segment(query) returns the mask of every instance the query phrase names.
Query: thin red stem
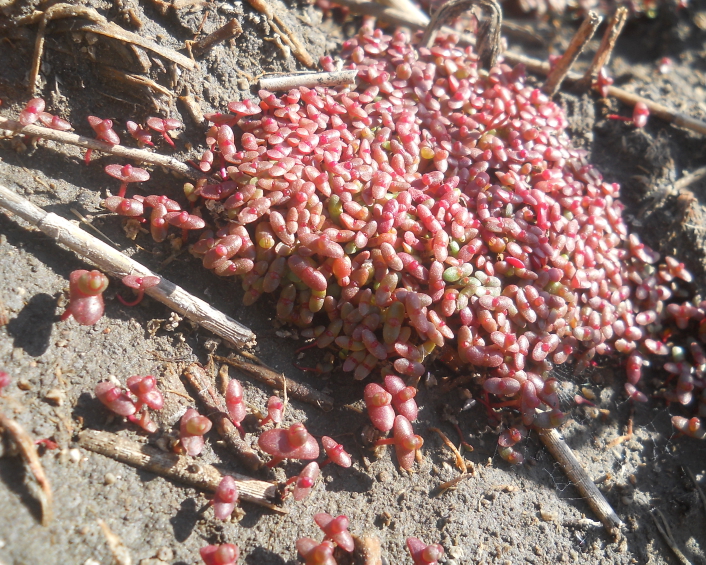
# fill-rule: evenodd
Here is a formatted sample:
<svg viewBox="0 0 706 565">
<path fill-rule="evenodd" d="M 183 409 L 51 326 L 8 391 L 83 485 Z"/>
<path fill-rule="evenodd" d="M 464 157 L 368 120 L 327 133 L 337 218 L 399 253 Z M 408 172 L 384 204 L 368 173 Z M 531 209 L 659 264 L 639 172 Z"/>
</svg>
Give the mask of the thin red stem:
<svg viewBox="0 0 706 565">
<path fill-rule="evenodd" d="M 137 296 L 135 300 L 131 302 L 124 299 L 120 294 L 116 294 L 116 298 L 124 305 L 130 307 L 135 306 L 141 302 L 143 298 L 144 294 L 144 290 L 137 290 Z"/>
</svg>

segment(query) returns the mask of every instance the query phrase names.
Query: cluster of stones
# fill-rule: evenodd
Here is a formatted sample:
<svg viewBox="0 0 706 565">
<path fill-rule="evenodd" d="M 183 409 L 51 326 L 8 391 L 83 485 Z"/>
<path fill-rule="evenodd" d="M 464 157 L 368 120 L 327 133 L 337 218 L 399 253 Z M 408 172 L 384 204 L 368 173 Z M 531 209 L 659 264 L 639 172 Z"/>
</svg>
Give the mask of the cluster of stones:
<svg viewBox="0 0 706 565">
<path fill-rule="evenodd" d="M 695 340 L 690 346 L 693 363 L 687 362 L 685 349 L 667 347 L 663 329 L 670 323 L 685 329 L 704 319 L 706 304 L 676 303 L 692 278 L 683 265 L 670 258 L 657 266 L 659 256 L 626 230 L 617 184 L 609 183 L 586 161 L 586 152 L 571 146 L 562 109 L 541 92 L 526 84 L 523 68 L 501 65 L 482 71 L 472 48 L 459 46 L 455 35 L 440 35 L 431 49 L 416 46 L 404 32 L 364 31 L 343 45 L 345 67 L 358 70 L 357 87 L 350 89 L 298 88 L 280 96 L 260 90 L 260 101 L 231 102 L 228 114 L 212 114 L 207 150 L 199 166 L 204 172 L 221 173 L 222 183 L 210 184 L 206 179 L 186 189 L 191 202 L 201 202 L 217 225 L 191 247 L 206 267 L 223 276 L 241 275 L 247 305 L 267 294 L 276 294 L 278 319 L 307 329 L 322 349 L 334 343 L 346 352 L 344 370 L 363 380 L 378 366 L 408 378 L 423 375 L 425 357 L 437 347 L 452 351 L 459 362 L 484 371 L 484 392 L 501 397 L 520 412 L 524 426 L 557 426 L 562 420 L 555 380 L 548 375 L 554 366 L 571 360 L 579 371 L 587 367 L 595 355 L 628 354 L 626 393 L 635 400 L 646 399 L 636 386 L 650 355 L 673 355 L 666 368 L 677 375 L 676 390 L 664 393 L 668 400 L 686 404 L 704 390 L 703 357 Z M 330 59 L 321 60 L 325 69 L 334 65 Z"/>
</svg>

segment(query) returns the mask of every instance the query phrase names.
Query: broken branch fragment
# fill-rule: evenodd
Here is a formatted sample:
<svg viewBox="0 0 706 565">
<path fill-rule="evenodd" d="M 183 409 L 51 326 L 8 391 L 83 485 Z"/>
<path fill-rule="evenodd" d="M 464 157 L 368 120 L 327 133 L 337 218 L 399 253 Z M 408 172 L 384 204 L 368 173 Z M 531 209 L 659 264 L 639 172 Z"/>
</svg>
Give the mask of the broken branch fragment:
<svg viewBox="0 0 706 565">
<path fill-rule="evenodd" d="M 152 446 L 138 443 L 108 432 L 86 429 L 79 433 L 78 446 L 140 469 L 145 470 L 208 492 L 215 492 L 223 477 L 222 473 L 213 466 L 190 457 L 162 451 Z M 276 504 L 277 497 L 275 484 L 236 473 L 229 472 L 236 482 L 242 500 L 263 506 L 281 513 L 287 512 Z"/>
<path fill-rule="evenodd" d="M 238 460 L 251 470 L 256 471 L 264 465 L 255 451 L 241 438 L 238 430 L 230 419 L 224 399 L 209 383 L 209 378 L 202 367 L 196 363 L 192 363 L 183 372 L 184 377 L 193 390 L 197 393 L 198 397 L 207 409 L 207 415 L 214 423 L 218 432 L 224 439 L 226 443 Z"/>
<path fill-rule="evenodd" d="M 91 149 L 141 162 L 149 163 L 161 166 L 196 180 L 202 177 L 187 165 L 172 157 L 139 149 L 126 147 L 118 144 L 112 144 L 78 135 L 70 132 L 56 130 L 31 124 L 24 127 L 20 122 L 0 117 L 0 128 L 31 136 Z"/>
<path fill-rule="evenodd" d="M 628 11 L 626 7 L 619 7 L 611 19 L 601 41 L 600 45 L 589 67 L 581 80 L 577 83 L 577 87 L 581 90 L 588 91 L 591 87 L 602 68 L 608 64 L 614 47 L 627 19 Z"/>
<path fill-rule="evenodd" d="M 271 91 L 289 90 L 293 88 L 305 87 L 309 88 L 342 86 L 354 84 L 357 74 L 357 70 L 344 70 L 318 73 L 304 73 L 292 75 L 275 76 L 259 79 L 260 89 Z"/>
<path fill-rule="evenodd" d="M 53 498 L 51 486 L 42 466 L 38 456 L 34 441 L 20 425 L 0 412 L 0 431 L 4 431 L 9 437 L 12 442 L 16 445 L 23 460 L 26 466 L 38 484 L 41 489 L 33 491 L 40 503 L 42 519 L 42 525 L 47 526 L 53 517 Z"/>
<path fill-rule="evenodd" d="M 220 28 L 191 44 L 191 50 L 194 56 L 200 56 L 208 51 L 217 44 L 239 36 L 243 31 L 237 19 L 233 18 Z"/>
<path fill-rule="evenodd" d="M 145 276 L 156 276 L 149 269 L 89 234 L 67 220 L 53 213 L 48 213 L 4 186 L 0 185 L 0 206 L 16 214 L 37 227 L 56 241 L 68 247 L 81 256 L 91 261 L 110 276 L 120 279 L 128 275 Z M 145 290 L 146 294 L 168 306 L 168 307 L 235 345 L 241 347 L 255 341 L 255 335 L 249 329 L 168 280 L 161 278 L 159 284 Z"/>
<path fill-rule="evenodd" d="M 578 490 L 610 534 L 617 537 L 623 524 L 603 495 L 588 475 L 574 455 L 572 450 L 564 441 L 560 434 L 554 429 L 539 429 L 538 433 L 541 440 L 559 464 L 564 472 Z"/>
<path fill-rule="evenodd" d="M 564 79 L 577 59 L 593 36 L 596 30 L 603 20 L 596 12 L 590 11 L 585 19 L 572 39 L 563 56 L 557 61 L 555 66 L 550 72 L 542 89 L 548 96 L 553 96 L 559 89 Z"/>
</svg>

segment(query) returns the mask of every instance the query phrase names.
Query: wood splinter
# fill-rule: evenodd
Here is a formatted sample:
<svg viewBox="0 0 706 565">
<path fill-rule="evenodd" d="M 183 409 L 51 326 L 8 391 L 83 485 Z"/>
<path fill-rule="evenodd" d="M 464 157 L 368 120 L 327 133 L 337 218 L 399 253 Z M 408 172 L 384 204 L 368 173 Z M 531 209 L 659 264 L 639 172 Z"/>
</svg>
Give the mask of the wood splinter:
<svg viewBox="0 0 706 565">
<path fill-rule="evenodd" d="M 301 73 L 292 75 L 274 76 L 261 78 L 259 82 L 260 89 L 271 91 L 276 91 L 289 90 L 293 88 L 304 87 L 310 88 L 321 87 L 330 87 L 354 85 L 357 74 L 357 70 L 344 70 L 318 73 Z"/>
<path fill-rule="evenodd" d="M 242 29 L 237 19 L 233 18 L 224 25 L 213 32 L 203 37 L 196 41 L 187 44 L 194 56 L 198 57 L 202 55 L 219 43 L 235 38 L 242 34 Z"/>
<path fill-rule="evenodd" d="M 33 489 L 33 494 L 39 501 L 41 509 L 42 526 L 47 526 L 53 517 L 53 498 L 51 486 L 42 466 L 33 439 L 23 428 L 20 424 L 0 412 L 0 432 L 4 431 L 17 448 L 26 467 L 32 475 L 40 488 Z M 0 442 L 2 438 L 0 433 Z"/>
<path fill-rule="evenodd" d="M 598 49 L 589 67 L 581 80 L 576 83 L 576 87 L 581 91 L 588 91 L 596 80 L 597 77 L 602 68 L 608 64 L 614 47 L 627 19 L 628 11 L 626 7 L 619 7 L 611 19 L 604 34 Z"/>
<path fill-rule="evenodd" d="M 562 469 L 595 513 L 609 534 L 618 537 L 623 523 L 583 468 L 570 448 L 559 433 L 554 429 L 542 429 L 537 431 L 541 440 L 559 464 Z"/>
<path fill-rule="evenodd" d="M 238 430 L 229 418 L 225 400 L 210 384 L 211 380 L 206 373 L 202 366 L 197 363 L 193 363 L 184 369 L 183 374 L 187 382 L 197 395 L 206 408 L 206 415 L 215 425 L 216 429 L 237 459 L 253 472 L 261 468 L 264 464 L 259 457 L 241 437 Z"/>
<path fill-rule="evenodd" d="M 111 458 L 115 460 L 207 492 L 215 492 L 224 475 L 215 467 L 190 457 L 162 451 L 150 445 L 137 443 L 109 432 L 87 429 L 79 433 L 78 446 Z M 273 483 L 257 479 L 236 473 L 226 473 L 235 479 L 242 500 L 266 507 L 280 513 L 287 513 L 285 509 L 277 505 L 277 486 Z"/>
<path fill-rule="evenodd" d="M 64 218 L 53 213 L 48 213 L 6 187 L 0 185 L 0 208 L 4 208 L 17 215 L 38 228 L 57 242 L 68 247 L 82 257 L 87 259 L 110 276 L 120 279 L 128 275 L 155 276 L 149 269 L 84 231 Z M 219 336 L 237 347 L 242 347 L 255 342 L 255 335 L 251 330 L 168 280 L 161 278 L 159 284 L 146 290 L 146 294 Z"/>
<path fill-rule="evenodd" d="M 542 88 L 547 95 L 552 96 L 558 91 L 573 65 L 588 43 L 592 38 L 602 21 L 602 17 L 593 11 L 589 11 L 587 16 L 572 39 L 564 54 L 556 63 L 554 67 L 550 72 Z"/>
</svg>

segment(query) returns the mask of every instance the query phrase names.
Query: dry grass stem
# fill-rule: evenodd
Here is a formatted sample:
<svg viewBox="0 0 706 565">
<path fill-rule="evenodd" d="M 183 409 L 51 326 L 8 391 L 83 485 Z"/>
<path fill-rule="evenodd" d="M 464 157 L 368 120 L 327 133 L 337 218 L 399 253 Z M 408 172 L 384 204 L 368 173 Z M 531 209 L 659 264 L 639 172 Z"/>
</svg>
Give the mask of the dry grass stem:
<svg viewBox="0 0 706 565">
<path fill-rule="evenodd" d="M 706 166 L 705 166 L 685 175 L 674 183 L 674 189 L 677 193 L 700 181 L 706 178 Z"/>
<path fill-rule="evenodd" d="M 92 262 L 100 269 L 114 278 L 121 279 L 126 275 L 156 276 L 147 268 L 81 229 L 76 225 L 53 213 L 48 213 L 4 186 L 0 185 L 0 206 L 23 218 L 59 243 L 68 247 L 82 257 Z M 178 313 L 186 317 L 238 347 L 242 347 L 255 341 L 255 336 L 251 330 L 212 307 L 204 301 L 192 295 L 168 280 L 161 278 L 159 284 L 146 290 L 146 294 L 161 302 Z"/>
<path fill-rule="evenodd" d="M 615 438 L 606 445 L 606 449 L 611 449 L 616 446 L 621 444 L 626 441 L 629 441 L 633 436 L 633 419 L 631 416 L 628 421 L 626 433 L 625 435 L 622 435 Z"/>
<path fill-rule="evenodd" d="M 432 46 L 438 31 L 445 23 L 454 19 L 463 13 L 468 11 L 476 5 L 486 12 L 486 17 L 478 23 L 478 28 L 476 34 L 476 51 L 483 67 L 487 69 L 495 66 L 500 52 L 500 33 L 502 25 L 502 10 L 496 0 L 450 0 L 435 12 L 421 39 L 421 44 L 428 48 Z"/>
<path fill-rule="evenodd" d="M 107 523 L 102 520 L 98 520 L 98 523 L 106 539 L 108 546 L 113 557 L 113 561 L 115 565 L 132 565 L 132 558 L 129 550 L 122 541 L 121 538 L 112 532 Z"/>
<path fill-rule="evenodd" d="M 190 457 L 162 451 L 150 445 L 138 443 L 104 431 L 86 429 L 79 433 L 78 445 L 87 450 L 104 455 L 118 461 L 159 475 L 207 492 L 215 492 L 223 476 L 221 472 L 213 466 Z M 275 484 L 236 473 L 229 473 L 236 481 L 240 494 L 240 499 L 271 509 L 280 513 L 286 513 L 286 510 L 277 505 L 277 489 Z"/>
<path fill-rule="evenodd" d="M 195 362 L 184 369 L 183 376 L 207 410 L 205 414 L 213 422 L 218 433 L 222 436 L 233 455 L 250 471 L 258 471 L 264 464 L 256 452 L 242 439 L 238 430 L 229 418 L 225 401 L 221 395 L 212 385 L 211 380 L 201 366 Z"/>
<path fill-rule="evenodd" d="M 194 56 L 198 57 L 209 51 L 212 47 L 220 43 L 236 37 L 242 34 L 242 29 L 237 19 L 233 18 L 220 28 L 209 34 L 190 44 L 190 48 Z"/>
<path fill-rule="evenodd" d="M 441 438 L 444 443 L 453 453 L 455 457 L 457 467 L 461 470 L 462 474 L 467 474 L 467 468 L 464 459 L 459 451 L 456 447 L 444 433 L 440 429 L 433 427 L 428 429 L 438 434 Z"/>
<path fill-rule="evenodd" d="M 595 513 L 608 532 L 615 537 L 619 536 L 623 523 L 583 468 L 570 448 L 555 429 L 543 429 L 538 431 L 539 437 L 558 463 L 566 475 L 571 481 Z"/>
<path fill-rule="evenodd" d="M 172 157 L 167 156 L 140 149 L 126 147 L 121 145 L 114 145 L 95 139 L 85 137 L 69 132 L 61 131 L 34 125 L 24 126 L 16 121 L 0 117 L 0 129 L 10 130 L 18 133 L 95 150 L 140 162 L 149 163 L 161 166 L 181 174 L 186 177 L 197 180 L 203 176 L 197 173 L 194 169 Z"/>
<path fill-rule="evenodd" d="M 571 68 L 588 43 L 592 38 L 602 21 L 602 17 L 593 11 L 590 11 L 571 40 L 565 52 L 549 73 L 542 89 L 548 96 L 553 96 L 559 89 L 563 81 L 568 74 Z"/>
<path fill-rule="evenodd" d="M 7 417 L 0 411 L 0 430 L 4 431 L 10 439 L 16 446 L 26 467 L 31 473 L 40 489 L 32 489 L 33 493 L 39 501 L 41 509 L 42 525 L 47 526 L 53 517 L 53 498 L 51 486 L 42 466 L 37 452 L 33 438 L 25 431 L 19 423 Z"/>
<path fill-rule="evenodd" d="M 683 565 L 691 565 L 691 563 L 680 550 L 677 545 L 665 516 L 663 514 L 658 508 L 654 508 L 651 514 L 654 522 L 659 532 L 662 536 L 664 540 L 679 562 Z"/>
<path fill-rule="evenodd" d="M 278 390 L 284 390 L 286 384 L 288 395 L 293 398 L 316 406 L 325 411 L 329 411 L 333 409 L 333 399 L 328 395 L 314 389 L 305 384 L 296 382 L 291 379 L 286 379 L 284 375 L 271 369 L 234 358 L 229 358 L 218 356 L 214 356 L 214 360 L 227 364 L 244 372 L 248 375 L 257 380 L 266 384 L 272 388 Z"/>
<path fill-rule="evenodd" d="M 598 49 L 589 67 L 581 80 L 577 83 L 577 87 L 583 91 L 588 91 L 591 87 L 602 68 L 608 64 L 615 45 L 627 19 L 628 11 L 626 7 L 619 7 L 611 19 L 604 34 Z"/>
<path fill-rule="evenodd" d="M 289 90 L 293 88 L 304 87 L 310 88 L 321 87 L 330 87 L 345 86 L 354 84 L 357 74 L 357 70 L 344 70 L 342 71 L 337 71 L 317 73 L 301 73 L 290 75 L 286 75 L 266 77 L 259 80 L 259 87 L 266 90 L 275 91 Z"/>
</svg>

